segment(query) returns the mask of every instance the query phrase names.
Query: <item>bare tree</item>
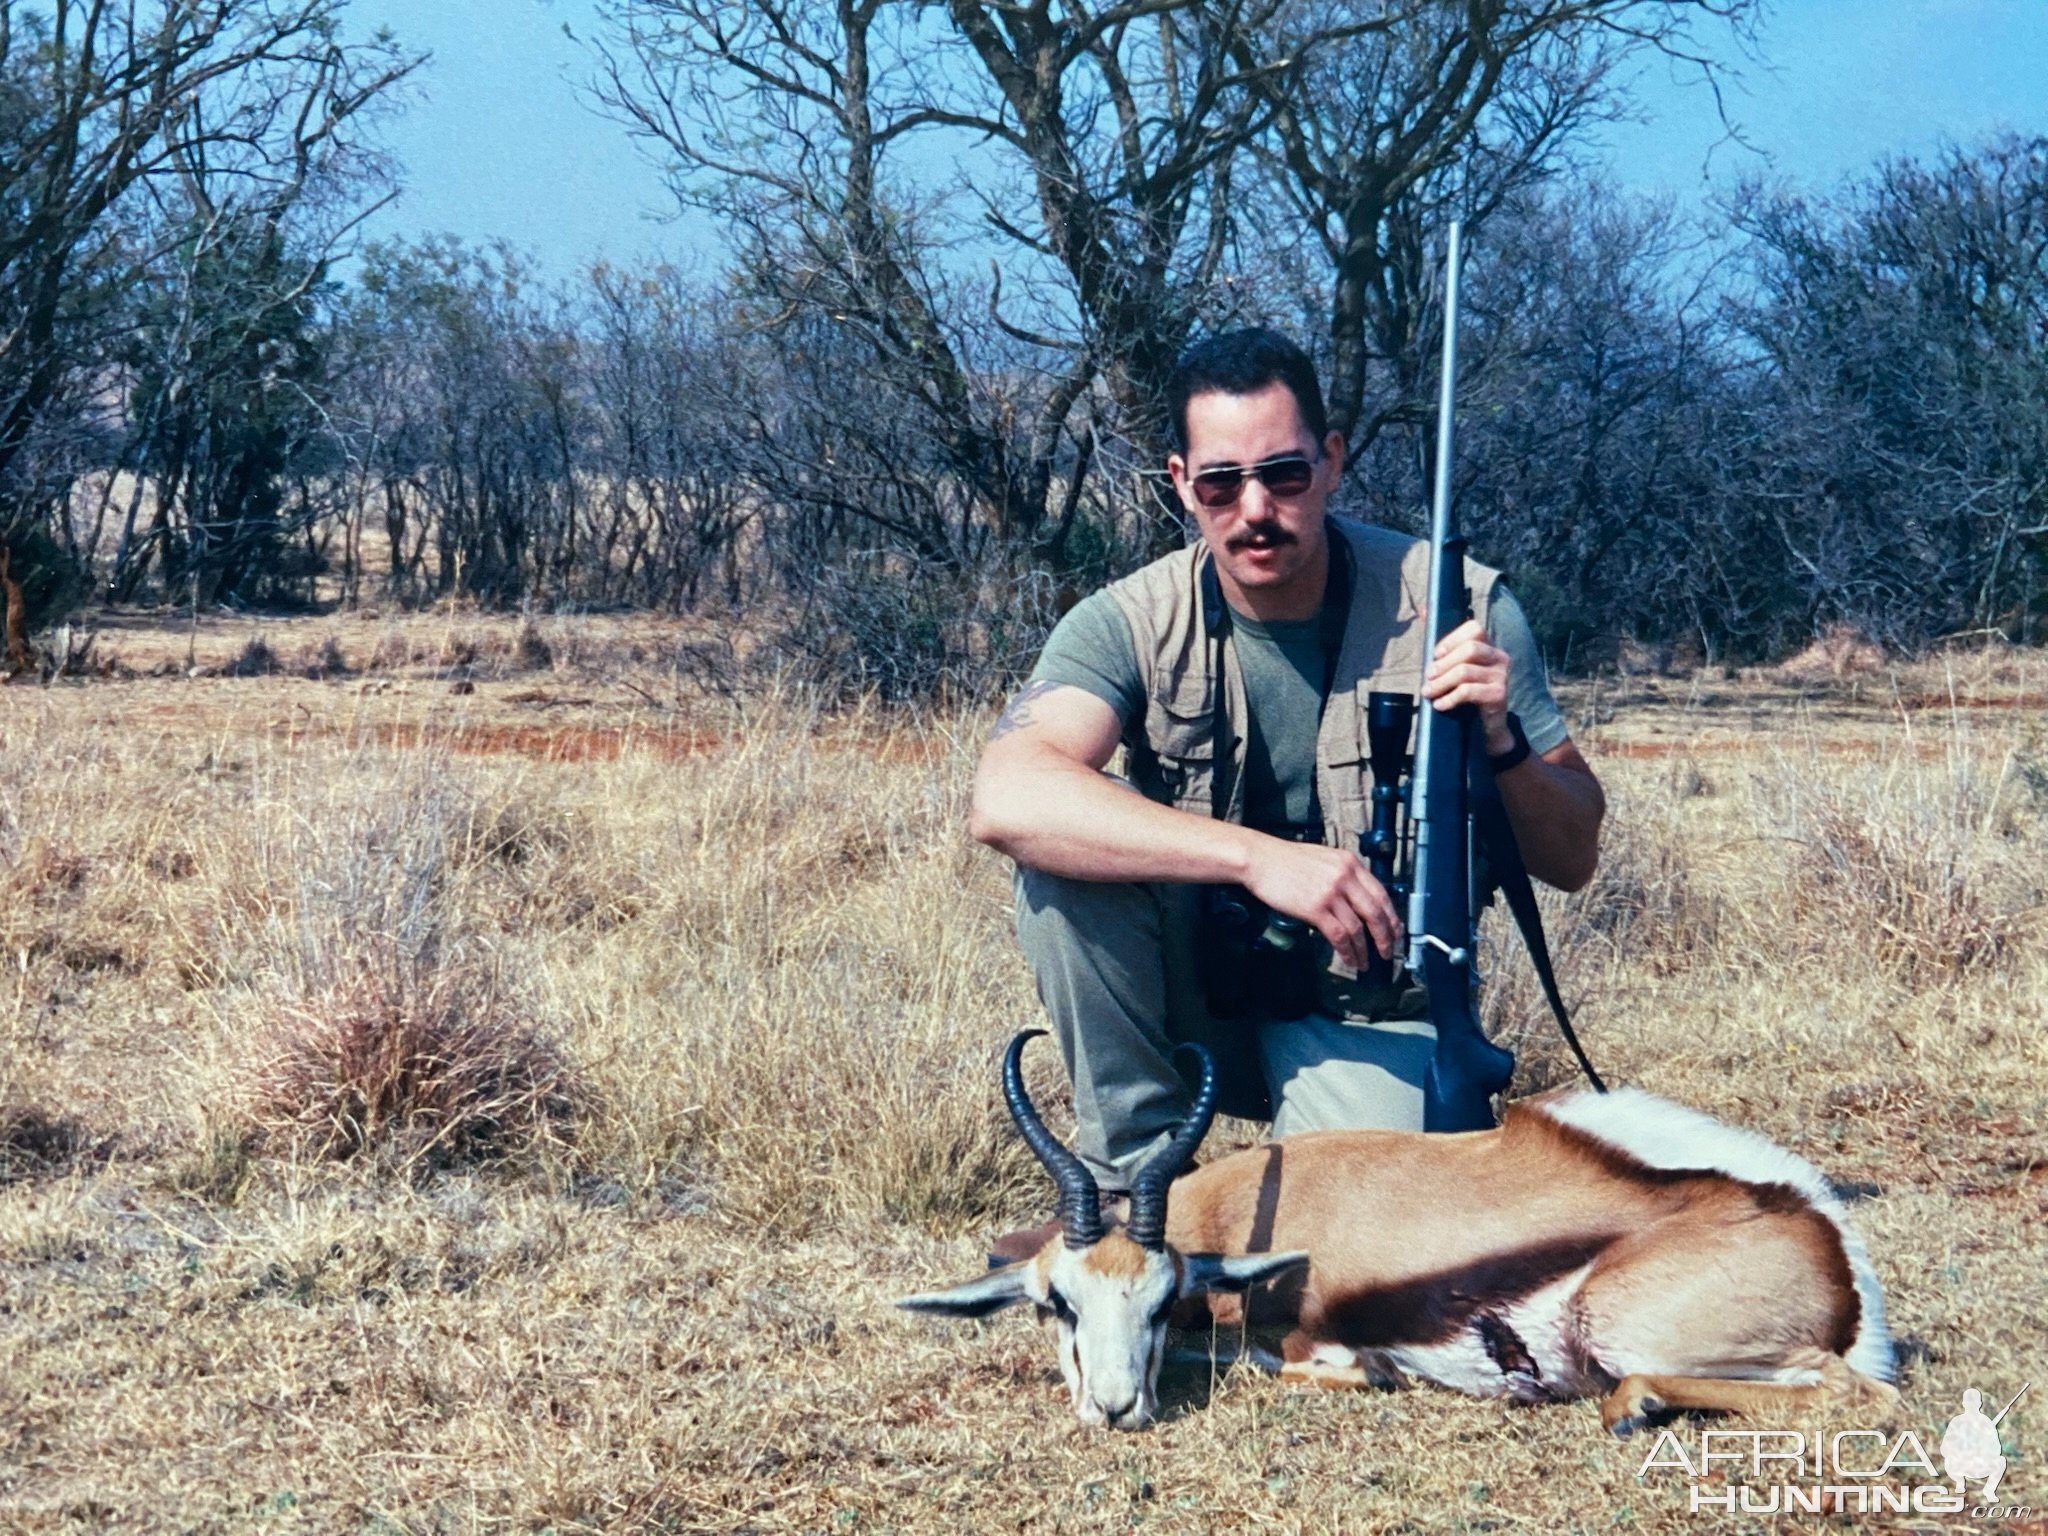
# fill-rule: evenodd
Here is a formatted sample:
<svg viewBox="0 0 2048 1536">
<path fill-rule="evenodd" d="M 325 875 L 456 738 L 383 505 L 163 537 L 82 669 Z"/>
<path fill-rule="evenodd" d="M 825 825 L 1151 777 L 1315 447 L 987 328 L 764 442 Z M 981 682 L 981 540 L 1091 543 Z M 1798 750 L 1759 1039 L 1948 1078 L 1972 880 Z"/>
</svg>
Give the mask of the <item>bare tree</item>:
<svg viewBox="0 0 2048 1536">
<path fill-rule="evenodd" d="M 1738 313 L 1751 342 L 1770 363 L 1749 405 L 1755 452 L 1749 490 L 1767 517 L 1768 540 L 1805 595 L 1801 628 L 1841 618 L 1906 645 L 1961 628 L 2029 635 L 2048 606 L 2048 139 L 2005 137 L 1925 163 L 1890 161 L 1835 199 L 1754 193 L 1738 208 L 1753 285 Z"/>
<path fill-rule="evenodd" d="M 640 278 L 602 266 L 593 272 L 587 304 L 588 388 L 595 433 L 590 494 L 594 506 L 586 558 L 591 586 L 602 595 L 617 593 L 651 605 L 684 609 L 696 606 L 713 582 L 729 604 L 741 598 L 740 536 L 759 519 L 762 499 L 755 491 L 740 380 L 749 364 L 742 341 L 723 325 L 723 313 L 668 266 Z"/>
<path fill-rule="evenodd" d="M 1469 287 L 1470 340 L 1484 361 L 1464 393 L 1459 478 L 1462 520 L 1486 558 L 1510 570 L 1538 633 L 1558 652 L 1575 653 L 1625 637 L 1666 643 L 1691 634 L 1710 654 L 1723 648 L 1732 605 L 1716 513 L 1724 503 L 1705 448 L 1738 376 L 1728 327 L 1717 318 L 1711 281 L 1720 269 L 1664 206 L 1627 200 L 1595 185 L 1581 189 L 1541 188 L 1516 194 L 1497 208 Z M 1420 460 L 1390 437 L 1375 450 L 1365 478 Z M 1409 483 L 1409 505 L 1425 504 L 1419 473 Z"/>
<path fill-rule="evenodd" d="M 742 274 L 768 328 L 816 321 L 853 338 L 883 399 L 923 428 L 1004 542 L 1025 541 L 1058 564 L 1107 427 L 1137 441 L 1148 469 L 1161 443 L 1161 384 L 1195 317 L 1193 302 L 1224 261 L 1228 164 L 1252 126 L 1252 105 L 1223 44 L 1231 29 L 1271 16 L 1279 0 L 1214 6 L 1132 0 L 1097 8 L 846 0 L 829 7 L 761 0 L 737 6 L 702 0 L 609 0 L 599 98 L 673 160 L 678 194 L 728 220 L 741 236 Z M 993 282 L 971 281 L 961 241 L 993 256 Z M 954 178 L 928 169 L 949 147 L 975 164 Z M 991 398 L 975 381 L 999 372 L 1010 384 Z M 919 558 L 955 563 L 957 551 L 924 549 Z"/>
<path fill-rule="evenodd" d="M 679 193 L 741 231 L 745 272 L 772 327 L 804 313 L 860 339 L 879 387 L 929 429 L 999 534 L 1063 554 L 1078 487 L 1117 443 L 1131 469 L 1154 471 L 1167 448 L 1163 398 L 1172 363 L 1199 322 L 1257 315 L 1307 229 L 1321 250 L 1320 287 L 1339 427 L 1363 439 L 1415 411 L 1421 370 L 1422 227 L 1442 203 L 1479 215 L 1551 168 L 1570 135 L 1614 106 L 1614 65 L 1644 47 L 1688 57 L 1687 26 L 1697 18 L 1744 19 L 1753 0 L 1172 0 L 836 1 L 608 0 L 598 97 L 670 160 Z M 991 411 L 972 386 L 992 357 L 1010 377 L 1035 381 Z M 1177 512 L 1160 496 L 1144 544 L 1178 542 Z M 996 276 L 986 289 L 968 283 L 963 250 L 988 254 Z M 930 169 L 948 151 L 973 167 L 952 179 Z M 1371 360 L 1395 368 L 1369 399 Z"/>
<path fill-rule="evenodd" d="M 538 283 L 525 260 L 503 243 L 484 250 L 443 237 L 407 245 L 373 245 L 365 258 L 361 295 L 350 311 L 351 347 L 369 364 L 358 373 L 358 385 L 381 393 L 351 400 L 346 414 L 376 446 L 377 473 L 392 547 L 394 584 L 403 592 L 417 576 L 439 594 L 458 592 L 500 602 L 573 599 L 583 520 L 589 512 L 580 478 L 590 456 L 585 346 L 561 296 Z"/>
<path fill-rule="evenodd" d="M 339 41 L 337 0 L 52 0 L 46 12 L 0 7 L 0 275 L 0 520 L 50 519 L 69 488 L 33 473 L 26 454 L 60 402 L 103 394 L 109 362 L 103 347 L 114 316 L 142 275 L 157 270 L 171 248 L 190 240 L 190 218 L 279 220 L 314 180 L 338 178 L 357 152 L 349 133 L 363 113 L 416 65 L 386 37 L 356 46 Z"/>
<path fill-rule="evenodd" d="M 1716 67 L 1692 35 L 1696 24 L 1718 21 L 1746 40 L 1757 0 L 1412 0 L 1397 13 L 1349 0 L 1307 0 L 1261 36 L 1237 41 L 1243 61 L 1285 60 L 1286 67 L 1245 72 L 1272 116 L 1259 148 L 1286 227 L 1311 233 L 1325 262 L 1323 317 L 1332 422 L 1358 452 L 1392 424 L 1413 426 L 1424 417 L 1432 253 L 1424 248 L 1451 217 L 1462 217 L 1475 232 L 1502 203 L 1570 168 L 1572 143 L 1587 127 L 1623 111 L 1617 68 L 1646 51 L 1687 64 L 1713 84 Z"/>
</svg>

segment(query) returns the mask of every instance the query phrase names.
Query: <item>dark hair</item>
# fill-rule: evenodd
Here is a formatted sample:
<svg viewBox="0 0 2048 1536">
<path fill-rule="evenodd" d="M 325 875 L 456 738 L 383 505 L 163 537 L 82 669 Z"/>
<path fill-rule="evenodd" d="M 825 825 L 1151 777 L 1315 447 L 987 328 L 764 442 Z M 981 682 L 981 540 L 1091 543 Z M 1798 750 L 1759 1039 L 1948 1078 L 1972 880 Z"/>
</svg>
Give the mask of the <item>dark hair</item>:
<svg viewBox="0 0 2048 1536">
<path fill-rule="evenodd" d="M 1194 394 L 1216 391 L 1236 395 L 1251 395 L 1276 382 L 1284 383 L 1294 396 L 1302 420 L 1319 446 L 1328 431 L 1325 403 L 1312 361 L 1302 349 L 1282 334 L 1260 326 L 1214 334 L 1188 347 L 1177 360 L 1167 391 L 1173 448 L 1184 455 L 1188 446 L 1187 404 Z"/>
</svg>

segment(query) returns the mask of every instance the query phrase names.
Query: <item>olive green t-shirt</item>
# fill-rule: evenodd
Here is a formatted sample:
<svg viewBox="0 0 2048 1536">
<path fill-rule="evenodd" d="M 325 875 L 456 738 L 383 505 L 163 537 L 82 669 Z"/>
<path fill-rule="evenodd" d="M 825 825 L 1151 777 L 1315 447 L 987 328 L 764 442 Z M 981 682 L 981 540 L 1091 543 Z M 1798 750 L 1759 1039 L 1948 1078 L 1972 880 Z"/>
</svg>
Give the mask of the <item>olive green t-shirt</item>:
<svg viewBox="0 0 2048 1536">
<path fill-rule="evenodd" d="M 1232 610 L 1233 643 L 1244 680 L 1251 719 L 1246 726 L 1245 821 L 1262 829 L 1302 828 L 1315 837 L 1314 768 L 1325 672 L 1319 619 L 1260 622 Z M 1144 704 L 1142 679 L 1128 622 L 1108 591 L 1097 591 L 1064 616 L 1047 640 L 1031 679 L 1080 687 L 1111 705 L 1127 733 L 1142 721 Z M 1520 719 L 1533 751 L 1545 753 L 1569 738 L 1566 724 L 1548 688 L 1545 668 L 1525 615 L 1505 584 L 1496 586 L 1489 608 L 1490 636 L 1510 656 L 1509 707 Z"/>
</svg>

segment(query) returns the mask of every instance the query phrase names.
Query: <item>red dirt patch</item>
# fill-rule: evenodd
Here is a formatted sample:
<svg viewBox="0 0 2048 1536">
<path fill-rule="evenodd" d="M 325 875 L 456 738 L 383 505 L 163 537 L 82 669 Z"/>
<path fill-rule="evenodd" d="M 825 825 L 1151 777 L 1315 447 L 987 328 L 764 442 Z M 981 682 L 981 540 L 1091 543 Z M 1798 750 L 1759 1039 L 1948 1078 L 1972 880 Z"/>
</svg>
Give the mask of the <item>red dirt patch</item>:
<svg viewBox="0 0 2048 1536">
<path fill-rule="evenodd" d="M 1652 740 L 1642 741 L 1601 741 L 1593 746 L 1590 755 L 1596 761 L 1602 758 L 1646 760 L 1755 750 L 1757 742 L 1750 738 L 1727 738 L 1699 741 Z M 1850 739 L 1838 740 L 1830 739 L 1799 743 L 1803 747 L 1825 754 L 1869 756 L 1875 745 L 1867 740 Z M 1941 743 L 1917 743 L 1915 749 L 1919 756 L 1930 758 L 1940 754 Z"/>
<path fill-rule="evenodd" d="M 484 724 L 442 728 L 409 723 L 370 726 L 369 735 L 381 745 L 412 748 L 437 745 L 465 755 L 513 754 L 552 762 L 615 761 L 631 743 L 671 760 L 707 755 L 725 746 L 725 739 L 713 733 L 686 731 L 667 732 L 619 727 L 549 727 L 526 725 Z"/>
<path fill-rule="evenodd" d="M 1931 691 L 1899 696 L 1897 703 L 1900 708 L 1913 711 L 1952 708 L 1993 710 L 2048 709 L 2048 700 L 2039 695 L 2020 694 L 2006 695 L 1951 694 Z"/>
<path fill-rule="evenodd" d="M 479 724 L 445 727 L 406 723 L 364 726 L 365 733 L 380 745 L 403 748 L 440 747 L 466 755 L 516 755 L 547 762 L 614 761 L 630 748 L 645 749 L 671 762 L 718 753 L 733 744 L 731 737 L 703 730 L 653 730 L 646 727 L 552 726 L 513 724 Z M 854 752 L 880 762 L 914 764 L 936 762 L 944 752 L 943 743 L 896 737 L 880 740 L 849 737 L 819 742 L 824 751 Z"/>
</svg>

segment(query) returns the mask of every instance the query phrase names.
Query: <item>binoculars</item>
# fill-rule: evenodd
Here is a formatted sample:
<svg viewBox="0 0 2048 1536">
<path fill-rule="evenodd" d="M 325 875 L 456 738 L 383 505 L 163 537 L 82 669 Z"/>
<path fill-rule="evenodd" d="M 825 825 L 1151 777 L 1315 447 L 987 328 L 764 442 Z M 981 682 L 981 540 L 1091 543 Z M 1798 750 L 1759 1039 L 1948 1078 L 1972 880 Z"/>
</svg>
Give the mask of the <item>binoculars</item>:
<svg viewBox="0 0 2048 1536">
<path fill-rule="evenodd" d="M 1243 1021 L 1254 1017 L 1287 1020 L 1302 1017 L 1316 1006 L 1321 974 L 1320 953 L 1306 922 L 1274 911 L 1239 885 L 1216 885 L 1202 890 L 1197 959 L 1198 975 L 1210 1015 L 1222 1021 Z"/>
</svg>

